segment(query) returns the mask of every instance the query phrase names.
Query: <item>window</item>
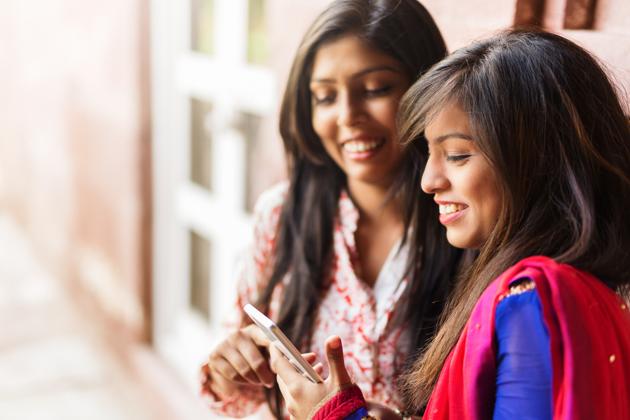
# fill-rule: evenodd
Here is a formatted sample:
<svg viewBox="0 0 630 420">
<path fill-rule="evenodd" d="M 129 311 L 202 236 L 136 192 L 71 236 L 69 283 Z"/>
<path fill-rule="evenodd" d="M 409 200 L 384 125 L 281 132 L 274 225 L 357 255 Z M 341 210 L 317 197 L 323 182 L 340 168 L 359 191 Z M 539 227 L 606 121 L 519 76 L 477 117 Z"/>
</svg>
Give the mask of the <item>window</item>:
<svg viewBox="0 0 630 420">
<path fill-rule="evenodd" d="M 248 0 L 248 29 L 247 52 L 247 59 L 249 63 L 256 64 L 266 64 L 268 57 L 268 52 L 269 44 L 266 22 L 265 8 L 266 4 L 265 0 Z"/>
<path fill-rule="evenodd" d="M 212 190 L 212 149 L 211 128 L 212 106 L 205 102 L 194 99 L 192 99 L 190 105 L 191 114 L 190 151 L 190 177 L 191 181 L 210 191 Z"/>
<path fill-rule="evenodd" d="M 189 236 L 190 240 L 190 278 L 191 284 L 189 297 L 192 309 L 196 311 L 206 320 L 210 321 L 210 277 L 211 254 L 209 241 L 194 232 L 190 232 Z"/>
<path fill-rule="evenodd" d="M 191 37 L 191 43 L 192 49 L 198 52 L 210 55 L 214 54 L 214 0 L 193 0 L 191 4 L 191 22 L 192 26 Z"/>
<path fill-rule="evenodd" d="M 198 367 L 218 338 L 218 329 L 227 312 L 233 309 L 235 263 L 252 235 L 251 212 L 255 198 L 262 188 L 268 187 L 260 173 L 275 170 L 260 162 L 261 139 L 277 138 L 273 117 L 277 109 L 277 91 L 274 73 L 265 66 L 269 59 L 269 42 L 266 25 L 266 2 L 262 0 L 192 0 L 186 1 L 154 0 L 152 15 L 153 120 L 154 278 L 153 316 L 155 345 L 160 353 L 175 366 L 194 390 L 196 386 Z"/>
</svg>

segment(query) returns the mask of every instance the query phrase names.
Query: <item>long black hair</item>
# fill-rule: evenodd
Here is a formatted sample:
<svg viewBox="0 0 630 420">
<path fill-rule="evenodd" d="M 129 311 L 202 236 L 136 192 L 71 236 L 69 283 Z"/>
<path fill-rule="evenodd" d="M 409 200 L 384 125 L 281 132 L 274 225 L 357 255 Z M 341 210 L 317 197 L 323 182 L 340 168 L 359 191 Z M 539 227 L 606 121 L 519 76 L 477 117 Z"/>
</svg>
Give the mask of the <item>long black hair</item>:
<svg viewBox="0 0 630 420">
<path fill-rule="evenodd" d="M 612 83 L 599 63 L 586 51 L 571 41 L 554 34 L 536 31 L 511 30 L 460 49 L 435 66 L 411 87 L 401 102 L 400 115 L 401 139 L 427 146 L 421 138 L 426 126 L 446 105 L 457 104 L 467 113 L 476 145 L 494 170 L 502 198 L 501 210 L 496 224 L 466 276 L 459 281 L 442 326 L 433 341 L 406 380 L 409 395 L 419 407 L 425 403 L 438 379 L 441 370 L 481 294 L 493 280 L 509 267 L 528 256 L 544 255 L 593 274 L 612 289 L 624 294 L 630 284 L 630 224 L 627 217 L 630 204 L 630 128 L 622 106 L 627 99 L 618 97 Z"/>
<path fill-rule="evenodd" d="M 427 10 L 415 0 L 337 0 L 321 13 L 305 35 L 297 51 L 285 90 L 280 113 L 280 131 L 286 153 L 290 183 L 287 196 L 282 209 L 275 253 L 270 279 L 258 302 L 264 309 L 268 307 L 274 289 L 288 274 L 289 280 L 285 288 L 277 323 L 290 339 L 303 348 L 308 347 L 320 295 L 330 281 L 333 229 L 340 193 L 346 186 L 346 176 L 326 152 L 312 125 L 311 95 L 309 86 L 314 56 L 321 46 L 351 33 L 372 47 L 398 60 L 413 81 L 446 55 L 446 46 L 436 25 Z M 402 242 L 410 244 L 406 276 L 409 280 L 404 309 L 398 312 L 396 322 L 407 325 L 412 334 L 410 352 L 423 346 L 432 335 L 450 287 L 460 252 L 449 246 L 438 221 L 436 206 L 418 189 L 425 155 L 415 144 L 406 149 L 400 173 L 416 180 L 416 188 L 406 189 L 407 183 L 394 183 L 392 195 L 400 198 L 404 206 L 405 235 Z M 270 406 L 276 415 L 280 416 L 279 392 L 276 388 L 267 394 Z"/>
</svg>

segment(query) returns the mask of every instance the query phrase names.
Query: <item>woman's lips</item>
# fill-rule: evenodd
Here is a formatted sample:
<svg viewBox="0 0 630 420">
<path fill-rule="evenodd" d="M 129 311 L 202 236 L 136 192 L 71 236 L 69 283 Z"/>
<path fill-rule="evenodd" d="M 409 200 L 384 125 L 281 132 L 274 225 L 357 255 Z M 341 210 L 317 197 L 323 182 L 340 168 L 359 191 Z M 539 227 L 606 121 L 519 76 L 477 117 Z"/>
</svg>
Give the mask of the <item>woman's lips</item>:
<svg viewBox="0 0 630 420">
<path fill-rule="evenodd" d="M 466 205 L 458 203 L 451 203 L 439 202 L 439 214 L 440 212 L 439 221 L 444 225 L 446 225 L 453 222 L 463 216 L 468 208 Z"/>
</svg>

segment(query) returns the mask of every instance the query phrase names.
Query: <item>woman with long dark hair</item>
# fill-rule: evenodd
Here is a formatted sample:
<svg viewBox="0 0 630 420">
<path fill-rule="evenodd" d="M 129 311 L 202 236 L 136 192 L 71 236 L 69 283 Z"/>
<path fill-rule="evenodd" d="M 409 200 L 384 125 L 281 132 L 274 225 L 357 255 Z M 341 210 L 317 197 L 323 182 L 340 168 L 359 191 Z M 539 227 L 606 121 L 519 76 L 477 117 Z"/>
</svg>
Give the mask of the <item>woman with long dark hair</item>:
<svg viewBox="0 0 630 420">
<path fill-rule="evenodd" d="M 407 391 L 419 410 L 428 402 L 424 416 L 428 419 L 630 419 L 630 316 L 625 300 L 630 282 L 630 221 L 630 130 L 621 102 L 603 69 L 588 52 L 566 39 L 550 33 L 512 30 L 459 50 L 432 68 L 409 90 L 401 105 L 401 138 L 426 147 L 430 155 L 422 177 L 422 190 L 434 196 L 451 245 L 479 250 L 478 258 L 458 283 L 437 335 L 407 377 Z M 290 412 L 297 420 L 315 414 L 314 418 L 360 418 L 365 411 L 361 395 L 344 369 L 340 338 L 332 337 L 326 344 L 332 374 L 325 384 L 311 386 L 298 379 L 272 348 L 271 359 Z"/>
<path fill-rule="evenodd" d="M 408 192 L 395 180 L 402 173 L 419 181 L 423 155 L 421 149 L 402 149 L 396 133 L 396 115 L 401 97 L 415 79 L 447 54 L 443 39 L 430 15 L 416 0 L 336 0 L 316 19 L 300 43 L 287 83 L 280 113 L 280 129 L 288 163 L 289 181 L 263 194 L 256 207 L 254 255 L 239 282 L 239 328 L 214 350 L 204 368 L 204 390 L 214 411 L 238 417 L 252 412 L 266 399 L 277 418 L 282 414 L 279 394 L 255 330 L 242 318 L 241 306 L 249 302 L 268 314 L 300 349 L 322 354 L 324 338 L 338 333 L 346 343 L 349 368 L 368 399 L 397 409 L 404 406 L 395 382 L 410 356 L 425 345 L 434 332 L 437 319 L 443 308 L 461 253 L 448 245 L 429 197 Z"/>
</svg>

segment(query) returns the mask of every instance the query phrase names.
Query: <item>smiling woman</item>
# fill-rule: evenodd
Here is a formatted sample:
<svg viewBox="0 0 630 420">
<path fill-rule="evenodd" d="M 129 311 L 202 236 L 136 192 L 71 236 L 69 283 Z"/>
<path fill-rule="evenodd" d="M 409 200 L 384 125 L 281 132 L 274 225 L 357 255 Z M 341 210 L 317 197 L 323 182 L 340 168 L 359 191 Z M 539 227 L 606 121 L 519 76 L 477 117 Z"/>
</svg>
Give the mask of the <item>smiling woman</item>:
<svg viewBox="0 0 630 420">
<path fill-rule="evenodd" d="M 628 291 L 630 266 L 625 255 L 630 244 L 630 228 L 626 215 L 630 197 L 630 134 L 620 98 L 599 64 L 588 52 L 560 36 L 542 32 L 512 31 L 461 49 L 437 65 L 409 91 L 400 111 L 405 139 L 425 137 L 431 154 L 421 185 L 439 202 L 456 203 L 455 218 L 445 220 L 449 242 L 459 247 L 480 248 L 479 258 L 459 285 L 446 322 L 406 382 L 420 406 L 431 396 L 427 410 L 428 418 L 600 418 L 605 419 L 630 418 L 629 362 L 618 363 L 618 354 L 630 354 L 630 317 L 622 300 L 615 293 Z M 453 132 L 462 132 L 470 139 L 462 140 L 448 135 Z M 613 397 L 610 383 L 615 383 L 618 391 Z"/>
<path fill-rule="evenodd" d="M 433 334 L 459 263 L 461 252 L 449 246 L 437 219 L 437 210 L 426 195 L 417 195 L 421 163 L 427 156 L 401 148 L 396 131 L 396 113 L 403 94 L 418 76 L 446 55 L 446 49 L 440 33 L 428 12 L 415 0 L 335 0 L 315 21 L 300 43 L 287 83 L 280 112 L 280 129 L 288 163 L 289 181 L 261 195 L 255 210 L 255 244 L 239 280 L 238 327 L 211 354 L 203 372 L 203 389 L 212 409 L 223 414 L 243 416 L 252 412 L 266 400 L 277 418 L 284 417 L 284 404 L 265 356 L 251 327 L 247 327 L 240 308 L 246 303 L 253 303 L 270 317 L 302 351 L 312 351 L 322 358 L 325 338 L 335 333 L 344 339 L 348 368 L 373 407 L 406 408 L 396 383 L 411 355 L 422 349 Z M 412 189 L 395 181 L 402 173 L 417 180 Z"/>
</svg>

